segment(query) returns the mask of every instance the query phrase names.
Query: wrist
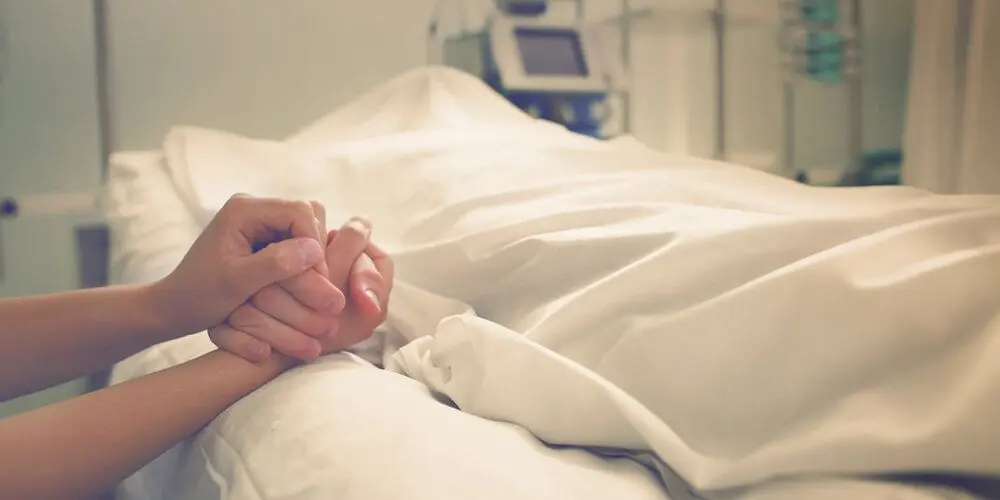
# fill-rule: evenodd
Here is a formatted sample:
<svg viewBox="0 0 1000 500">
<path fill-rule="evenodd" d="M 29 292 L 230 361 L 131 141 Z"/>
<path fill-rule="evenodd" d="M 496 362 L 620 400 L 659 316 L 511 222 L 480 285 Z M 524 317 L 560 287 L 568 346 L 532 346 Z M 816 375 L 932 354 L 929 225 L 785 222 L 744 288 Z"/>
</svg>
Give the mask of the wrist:
<svg viewBox="0 0 1000 500">
<path fill-rule="evenodd" d="M 182 337 L 195 332 L 188 332 L 181 326 L 181 322 L 177 320 L 176 314 L 172 311 L 171 302 L 163 279 L 159 281 L 138 286 L 135 294 L 137 302 L 136 309 L 142 311 L 149 321 L 148 329 L 156 338 L 156 342 L 162 342 Z"/>
<path fill-rule="evenodd" d="M 273 379 L 288 370 L 300 364 L 298 360 L 276 352 L 271 354 L 267 359 L 257 362 L 250 361 L 237 355 L 221 349 L 217 349 L 214 355 L 225 358 L 243 367 L 253 373 L 259 378 L 261 383 Z"/>
</svg>

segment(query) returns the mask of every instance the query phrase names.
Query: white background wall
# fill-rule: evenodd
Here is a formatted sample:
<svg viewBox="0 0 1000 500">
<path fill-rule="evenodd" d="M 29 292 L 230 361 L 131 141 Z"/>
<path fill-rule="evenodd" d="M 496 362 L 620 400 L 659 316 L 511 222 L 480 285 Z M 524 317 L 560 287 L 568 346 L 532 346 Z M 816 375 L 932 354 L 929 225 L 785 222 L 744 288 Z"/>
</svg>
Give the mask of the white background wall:
<svg viewBox="0 0 1000 500">
<path fill-rule="evenodd" d="M 227 129 L 254 136 L 283 137 L 367 89 L 425 61 L 425 31 L 433 0 L 109 0 L 112 111 L 115 145 L 121 148 L 156 147 L 171 124 L 183 123 Z"/>
</svg>

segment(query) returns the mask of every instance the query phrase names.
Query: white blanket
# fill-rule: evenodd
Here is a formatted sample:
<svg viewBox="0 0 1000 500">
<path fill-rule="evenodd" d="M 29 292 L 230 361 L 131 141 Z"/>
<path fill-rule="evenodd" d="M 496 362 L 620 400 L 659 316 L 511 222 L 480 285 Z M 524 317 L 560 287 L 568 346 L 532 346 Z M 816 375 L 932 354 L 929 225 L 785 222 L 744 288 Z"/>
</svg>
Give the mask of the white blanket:
<svg viewBox="0 0 1000 500">
<path fill-rule="evenodd" d="M 530 119 L 498 103 L 479 115 L 483 99 L 501 102 L 465 77 L 446 70 L 425 70 L 394 81 L 367 97 L 371 116 L 405 116 L 407 109 L 431 115 L 401 128 L 399 120 L 327 143 L 305 130 L 302 142 L 266 143 L 198 129 L 176 129 L 164 147 L 174 179 L 189 205 L 208 218 L 232 192 L 321 199 L 336 217 L 362 212 L 373 219 L 376 238 L 391 251 L 399 269 L 386 332 L 377 346 L 386 366 L 450 398 L 464 412 L 521 425 L 548 443 L 629 450 L 654 456 L 673 497 L 682 499 L 690 486 L 708 497 L 758 499 L 812 498 L 821 491 L 833 498 L 938 498 L 926 490 L 863 480 L 871 474 L 928 470 L 1000 475 L 1000 255 L 1000 199 L 993 197 L 943 197 L 908 188 L 837 189 L 808 187 L 738 166 L 657 154 L 638 146 L 594 141 Z M 454 118 L 434 120 L 441 99 L 469 106 L 440 106 Z"/>
</svg>

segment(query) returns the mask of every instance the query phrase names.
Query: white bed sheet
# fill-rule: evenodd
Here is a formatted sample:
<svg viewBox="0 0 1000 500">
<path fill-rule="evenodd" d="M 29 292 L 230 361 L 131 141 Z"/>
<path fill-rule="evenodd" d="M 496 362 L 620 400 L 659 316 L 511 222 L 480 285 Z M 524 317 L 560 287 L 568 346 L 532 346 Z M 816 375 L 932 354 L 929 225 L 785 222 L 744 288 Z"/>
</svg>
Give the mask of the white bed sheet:
<svg viewBox="0 0 1000 500">
<path fill-rule="evenodd" d="M 405 75 L 325 120 L 286 143 L 253 141 L 220 132 L 186 128 L 173 130 L 164 145 L 165 166 L 184 203 L 203 222 L 234 192 L 321 199 L 336 217 L 362 212 L 374 219 L 377 237 L 395 257 L 399 271 L 386 332 L 371 346 L 390 369 L 452 399 L 465 413 L 518 424 L 551 444 L 631 450 L 653 458 L 673 498 L 686 498 L 692 485 L 703 496 L 724 499 L 879 498 L 961 498 L 961 493 L 869 480 L 871 475 L 916 470 L 998 474 L 1000 434 L 994 430 L 1000 404 L 996 359 L 1000 343 L 1000 206 L 996 197 L 941 197 L 909 188 L 829 189 L 808 187 L 734 165 L 657 154 L 638 146 L 599 142 L 523 117 L 466 75 L 431 68 Z M 611 473 L 619 499 L 659 495 L 639 473 Z M 259 408 L 239 404 L 230 412 L 232 437 L 257 435 L 247 430 L 264 425 L 242 409 L 279 407 L 264 399 Z M 565 476 L 549 472 L 522 476 L 541 485 Z M 351 122 L 343 117 L 368 117 L 359 131 L 340 130 Z M 234 447 L 241 462 L 261 444 Z M 570 482 L 588 482 L 586 475 L 569 474 Z M 596 462 L 601 475 L 611 470 L 608 462 Z M 339 140 L 324 143 L 324 132 Z"/>
</svg>

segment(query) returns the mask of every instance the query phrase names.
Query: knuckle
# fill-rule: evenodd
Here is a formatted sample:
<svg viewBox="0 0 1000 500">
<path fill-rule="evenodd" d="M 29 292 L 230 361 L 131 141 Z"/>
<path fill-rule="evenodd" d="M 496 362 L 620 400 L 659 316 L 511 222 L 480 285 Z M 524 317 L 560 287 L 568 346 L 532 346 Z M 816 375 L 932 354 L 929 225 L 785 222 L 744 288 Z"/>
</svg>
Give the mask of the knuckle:
<svg viewBox="0 0 1000 500">
<path fill-rule="evenodd" d="M 309 204 L 314 214 L 318 217 L 322 215 L 325 215 L 326 211 L 325 207 L 320 201 L 316 200 L 310 200 Z"/>
<path fill-rule="evenodd" d="M 306 307 L 318 310 L 329 304 L 329 302 L 335 298 L 336 294 L 335 290 L 329 290 L 322 286 L 322 283 L 316 283 L 320 279 L 327 280 L 316 273 L 317 278 L 313 280 L 313 270 L 310 269 L 296 277 L 294 280 L 289 280 L 289 284 L 287 290 L 288 300 L 284 300 L 285 303 L 293 301 L 302 307 Z"/>
<path fill-rule="evenodd" d="M 218 347 L 226 351 L 235 353 L 241 347 L 241 338 L 248 335 L 235 330 L 226 328 L 218 328 L 209 331 L 209 339 Z"/>
<path fill-rule="evenodd" d="M 293 274 L 301 270 L 301 258 L 292 252 L 276 252 L 271 261 L 271 265 L 276 272 L 282 275 L 288 275 Z"/>
<path fill-rule="evenodd" d="M 313 347 L 313 343 L 311 342 L 300 342 L 290 346 L 284 351 L 288 354 L 298 358 L 310 360 L 315 358 L 317 354 L 317 350 Z"/>
<path fill-rule="evenodd" d="M 248 302 L 253 306 L 259 309 L 265 309 L 269 301 L 266 294 L 263 288 L 250 298 Z"/>
<path fill-rule="evenodd" d="M 227 265 L 221 270 L 219 279 L 214 283 L 218 294 L 222 298 L 232 305 L 243 303 L 247 298 L 246 291 L 241 285 L 245 278 L 241 275 L 242 271 L 238 266 L 233 266 Z"/>
<path fill-rule="evenodd" d="M 240 331 L 248 333 L 263 330 L 266 326 L 266 318 L 264 314 L 254 307 L 246 305 L 242 305 L 233 312 L 229 319 L 229 325 Z"/>
<path fill-rule="evenodd" d="M 225 330 L 218 326 L 214 326 L 208 330 L 208 336 L 211 341 L 219 347 L 223 347 L 222 343 L 223 343 L 226 337 Z"/>
<path fill-rule="evenodd" d="M 250 195 L 243 193 L 236 193 L 231 196 L 224 205 L 226 207 L 233 207 L 237 208 L 248 203 L 250 199 Z"/>
<path fill-rule="evenodd" d="M 250 298 L 250 303 L 257 308 L 263 311 L 270 309 L 276 303 L 276 285 L 272 284 L 261 289 Z"/>
<path fill-rule="evenodd" d="M 307 214 L 310 216 L 315 216 L 313 205 L 307 201 L 297 200 L 290 202 L 293 210 Z"/>
<path fill-rule="evenodd" d="M 313 312 L 307 314 L 302 323 L 302 332 L 308 335 L 315 337 L 322 335 L 332 328 L 334 322 L 329 318 L 321 313 Z"/>
</svg>

